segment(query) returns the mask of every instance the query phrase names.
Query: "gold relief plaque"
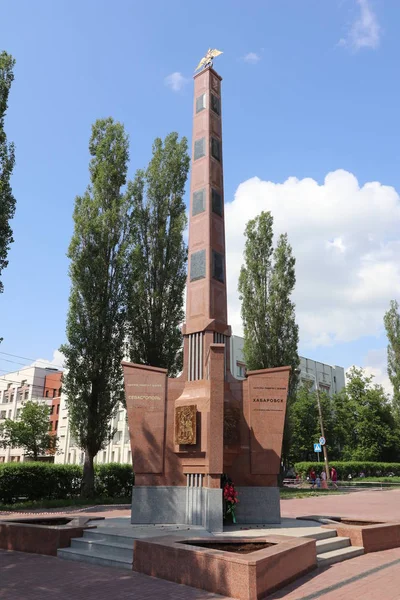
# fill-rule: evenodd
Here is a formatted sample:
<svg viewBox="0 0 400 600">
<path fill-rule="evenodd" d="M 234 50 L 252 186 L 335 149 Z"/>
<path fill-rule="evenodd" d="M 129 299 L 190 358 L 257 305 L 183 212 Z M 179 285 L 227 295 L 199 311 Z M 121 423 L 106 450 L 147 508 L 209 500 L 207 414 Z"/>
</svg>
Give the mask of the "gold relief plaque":
<svg viewBox="0 0 400 600">
<path fill-rule="evenodd" d="M 175 409 L 175 443 L 178 445 L 192 445 L 196 444 L 196 405 L 190 405 L 186 406 L 180 406 Z"/>
<path fill-rule="evenodd" d="M 234 445 L 239 443 L 240 437 L 239 431 L 240 421 L 240 408 L 226 407 L 224 413 L 224 445 Z"/>
</svg>

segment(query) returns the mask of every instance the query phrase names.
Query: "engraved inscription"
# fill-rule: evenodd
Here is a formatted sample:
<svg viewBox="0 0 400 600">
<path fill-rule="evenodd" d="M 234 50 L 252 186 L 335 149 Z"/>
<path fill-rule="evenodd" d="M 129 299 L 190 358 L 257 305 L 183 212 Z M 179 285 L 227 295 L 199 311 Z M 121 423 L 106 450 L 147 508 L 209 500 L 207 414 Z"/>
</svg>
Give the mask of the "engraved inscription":
<svg viewBox="0 0 400 600">
<path fill-rule="evenodd" d="M 200 158 L 205 156 L 205 139 L 204 137 L 199 139 L 194 142 L 194 160 L 196 160 Z"/>
<path fill-rule="evenodd" d="M 196 405 L 185 406 L 177 407 L 175 411 L 175 443 L 178 445 L 192 445 L 196 444 Z"/>
<path fill-rule="evenodd" d="M 211 108 L 215 114 L 220 115 L 221 111 L 221 106 L 220 99 L 216 96 L 213 94 L 211 94 Z"/>
<path fill-rule="evenodd" d="M 213 260 L 212 261 L 212 274 L 213 278 L 214 278 L 222 283 L 224 283 L 224 259 L 223 255 L 213 250 L 212 253 Z"/>
<path fill-rule="evenodd" d="M 197 252 L 192 253 L 190 263 L 190 281 L 194 281 L 200 279 L 205 278 L 206 272 L 206 250 L 204 249 Z"/>
<path fill-rule="evenodd" d="M 223 208 L 222 201 L 222 197 L 220 193 L 212 187 L 212 209 L 215 214 L 217 214 L 222 217 L 222 212 Z"/>
<path fill-rule="evenodd" d="M 205 211 L 205 189 L 203 189 L 193 193 L 193 202 L 192 215 L 194 216 L 200 213 Z"/>
<path fill-rule="evenodd" d="M 196 113 L 198 113 L 205 109 L 206 107 L 206 95 L 205 93 L 200 96 L 196 98 Z"/>
<path fill-rule="evenodd" d="M 214 158 L 219 161 L 221 161 L 221 142 L 215 138 L 213 136 L 211 139 L 211 153 L 213 157 Z M 196 141 L 195 144 L 197 143 Z"/>
</svg>

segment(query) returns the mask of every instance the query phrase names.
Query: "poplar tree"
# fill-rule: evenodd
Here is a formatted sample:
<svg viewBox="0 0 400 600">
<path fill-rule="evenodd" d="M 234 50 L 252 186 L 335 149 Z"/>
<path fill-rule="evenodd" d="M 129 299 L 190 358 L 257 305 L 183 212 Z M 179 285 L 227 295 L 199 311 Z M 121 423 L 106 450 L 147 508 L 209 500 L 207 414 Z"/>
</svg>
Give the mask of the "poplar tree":
<svg viewBox="0 0 400 600">
<path fill-rule="evenodd" d="M 74 218 L 74 232 L 69 248 L 71 289 L 67 322 L 67 342 L 61 349 L 65 356 L 66 375 L 62 384 L 66 395 L 72 433 L 85 453 L 82 487 L 82 495 L 90 498 L 94 493 L 94 477 L 93 462 L 95 455 L 111 440 L 110 422 L 120 402 L 124 399 L 122 371 L 127 274 L 128 266 L 127 259 L 130 235 L 129 197 L 121 188 L 125 185 L 129 155 L 128 139 L 122 124 L 109 118 L 95 121 L 89 145 L 91 182 L 83 196 L 78 196 L 75 201 Z"/>
<path fill-rule="evenodd" d="M 400 419 L 400 323 L 399 304 L 395 299 L 390 302 L 390 308 L 385 314 L 384 319 L 384 323 L 388 340 L 387 355 L 387 370 L 389 378 L 393 387 L 393 405 L 394 411 L 398 420 Z"/>
<path fill-rule="evenodd" d="M 130 273 L 129 296 L 127 306 L 127 349 L 130 359 L 134 362 L 168 369 L 169 375 L 175 375 L 182 369 L 182 341 L 181 326 L 184 320 L 183 297 L 186 281 L 187 248 L 183 236 L 187 221 L 183 197 L 190 163 L 186 138 L 178 139 L 178 133 L 172 132 L 162 141 L 159 137 L 154 141 L 152 157 L 146 170 L 139 170 L 133 182 L 128 184 L 128 192 L 133 206 L 132 225 L 132 249 L 130 263 Z"/>
<path fill-rule="evenodd" d="M 12 232 L 9 222 L 13 217 L 15 212 L 16 201 L 13 195 L 10 180 L 14 166 L 15 160 L 14 144 L 7 142 L 7 137 L 4 128 L 4 120 L 8 105 L 8 99 L 11 86 L 14 79 L 13 69 L 15 62 L 12 56 L 3 51 L 0 54 L 0 277 L 3 269 L 7 268 L 8 262 L 7 257 L 10 245 L 13 241 Z M 2 293 L 4 286 L 0 279 L 0 293 Z"/>
<path fill-rule="evenodd" d="M 238 289 L 242 303 L 241 310 L 244 332 L 244 344 L 243 351 L 247 369 L 252 370 L 285 366 L 291 367 L 283 441 L 282 455 L 284 463 L 288 459 L 293 428 L 291 414 L 298 378 L 299 361 L 298 350 L 299 333 L 295 317 L 295 303 L 290 299 L 296 282 L 295 271 L 295 259 L 286 233 L 279 236 L 275 251 L 273 245 L 273 218 L 270 212 L 263 212 L 258 216 L 247 223 L 245 230 L 244 264 L 241 269 Z"/>
<path fill-rule="evenodd" d="M 244 331 L 244 357 L 248 370 L 253 370 L 291 365 L 290 394 L 294 390 L 297 379 L 297 371 L 299 366 L 298 347 L 299 336 L 295 316 L 295 306 L 291 297 L 296 282 L 295 271 L 295 259 L 286 234 L 280 235 L 274 251 L 273 244 L 273 218 L 270 212 L 264 212 L 246 224 L 245 235 L 244 264 L 241 269 L 239 280 L 239 292 L 242 303 L 241 309 Z"/>
</svg>

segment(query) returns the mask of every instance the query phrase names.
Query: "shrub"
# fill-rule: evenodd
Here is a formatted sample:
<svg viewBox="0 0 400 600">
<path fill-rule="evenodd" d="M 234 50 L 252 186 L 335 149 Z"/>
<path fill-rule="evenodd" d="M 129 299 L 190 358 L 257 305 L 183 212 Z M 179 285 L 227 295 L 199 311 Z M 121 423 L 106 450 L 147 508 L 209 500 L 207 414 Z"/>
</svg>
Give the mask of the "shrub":
<svg viewBox="0 0 400 600">
<path fill-rule="evenodd" d="M 35 501 L 36 500 L 67 499 L 79 497 L 82 477 L 82 467 L 78 465 L 62 465 L 39 462 L 27 462 L 25 463 L 6 463 L 0 464 L 0 502 L 6 504 L 21 500 Z M 95 465 L 96 495 L 104 497 L 126 497 L 130 496 L 134 480 L 134 476 L 131 465 L 111 464 Z"/>
<path fill-rule="evenodd" d="M 132 487 L 134 484 L 134 473 L 130 464 L 109 463 L 109 464 L 95 465 L 95 492 L 98 497 L 129 497 L 132 492 Z"/>
<path fill-rule="evenodd" d="M 346 480 L 349 474 L 351 474 L 353 478 L 358 476 L 362 471 L 366 477 L 375 476 L 379 477 L 388 476 L 390 472 L 400 477 L 400 463 L 369 462 L 367 461 L 350 461 L 346 462 L 342 461 L 333 461 L 329 463 L 331 467 L 335 467 L 339 480 Z M 300 462 L 295 464 L 294 467 L 295 471 L 303 478 L 307 477 L 313 467 L 317 472 L 320 471 L 324 468 L 324 461 L 321 462 Z"/>
</svg>

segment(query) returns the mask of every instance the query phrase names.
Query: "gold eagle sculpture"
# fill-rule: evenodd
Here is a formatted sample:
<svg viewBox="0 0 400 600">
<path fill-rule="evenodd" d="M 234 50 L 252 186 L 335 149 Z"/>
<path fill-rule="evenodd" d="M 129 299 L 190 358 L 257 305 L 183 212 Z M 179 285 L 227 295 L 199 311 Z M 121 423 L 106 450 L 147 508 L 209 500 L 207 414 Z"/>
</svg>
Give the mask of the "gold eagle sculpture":
<svg viewBox="0 0 400 600">
<path fill-rule="evenodd" d="M 213 49 L 209 48 L 206 54 L 201 60 L 195 70 L 195 72 L 204 67 L 204 68 L 210 66 L 212 67 L 213 63 L 213 58 L 214 58 L 222 54 L 222 51 L 216 50 L 218 49 Z"/>
</svg>

